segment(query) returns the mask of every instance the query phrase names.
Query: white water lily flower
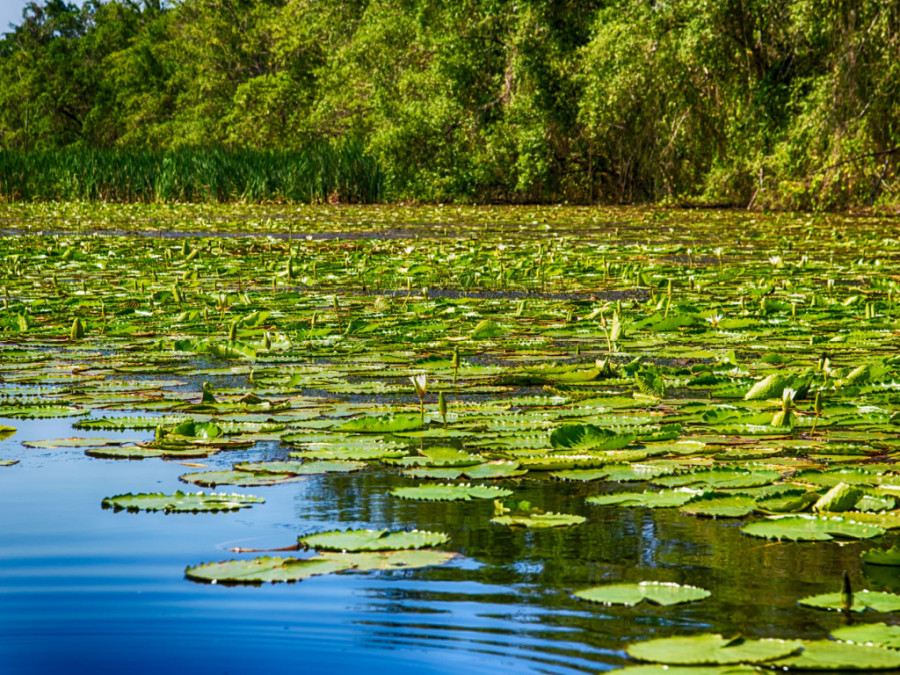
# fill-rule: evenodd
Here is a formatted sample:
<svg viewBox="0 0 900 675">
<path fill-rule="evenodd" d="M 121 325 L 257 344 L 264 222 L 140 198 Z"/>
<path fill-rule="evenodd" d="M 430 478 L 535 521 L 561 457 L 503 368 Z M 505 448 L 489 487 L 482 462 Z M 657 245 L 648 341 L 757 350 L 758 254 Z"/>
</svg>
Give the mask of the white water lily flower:
<svg viewBox="0 0 900 675">
<path fill-rule="evenodd" d="M 427 391 L 427 374 L 423 373 L 409 378 L 415 388 L 416 394 L 418 398 L 423 399 Z"/>
<path fill-rule="evenodd" d="M 709 322 L 712 327 L 718 328 L 720 322 L 724 317 L 724 315 L 720 314 L 713 315 L 715 316 L 705 318 L 705 321 Z"/>
</svg>

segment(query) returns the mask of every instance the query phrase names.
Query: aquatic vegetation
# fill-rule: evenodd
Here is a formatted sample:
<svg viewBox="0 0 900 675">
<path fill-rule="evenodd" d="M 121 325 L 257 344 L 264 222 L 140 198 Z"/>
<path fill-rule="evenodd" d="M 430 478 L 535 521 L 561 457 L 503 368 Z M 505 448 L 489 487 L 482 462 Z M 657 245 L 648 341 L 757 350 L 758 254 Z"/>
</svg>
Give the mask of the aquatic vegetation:
<svg viewBox="0 0 900 675">
<path fill-rule="evenodd" d="M 646 600 L 657 605 L 668 606 L 701 600 L 711 595 L 709 591 L 697 587 L 665 582 L 643 581 L 638 583 L 624 584 L 613 584 L 580 590 L 573 593 L 576 597 L 593 602 L 605 604 L 615 604 L 636 605 Z"/>
<path fill-rule="evenodd" d="M 530 567 L 527 584 L 541 585 L 552 574 L 559 596 L 594 617 L 601 608 L 579 601 L 590 587 L 596 603 L 651 601 L 634 609 L 678 616 L 692 606 L 675 602 L 674 587 L 640 581 L 663 577 L 627 572 L 639 560 L 685 569 L 691 562 L 659 543 L 690 531 L 693 552 L 706 548 L 718 575 L 741 564 L 791 567 L 784 560 L 844 547 L 841 562 L 857 578 L 898 564 L 888 533 L 900 529 L 900 417 L 896 241 L 884 238 L 885 221 L 700 213 L 687 231 L 667 213 L 560 209 L 302 207 L 275 220 L 263 207 L 133 206 L 63 205 L 30 205 L 6 206 L 16 236 L 0 238 L 0 432 L 10 476 L 46 457 L 74 456 L 94 466 L 123 468 L 139 478 L 101 502 L 112 509 L 198 512 L 189 522 L 218 517 L 204 513 L 254 507 L 247 515 L 265 514 L 276 496 L 327 494 L 335 505 L 308 510 L 288 524 L 317 555 L 214 562 L 188 567 L 188 579 L 226 584 L 297 580 L 340 572 L 379 573 L 451 563 L 459 552 L 473 557 L 457 566 Z M 826 652 L 812 640 L 781 654 L 787 643 L 731 642 L 732 628 L 713 626 L 723 637 L 703 641 L 704 663 L 771 664 L 805 668 Z M 182 484 L 253 486 L 258 498 L 174 491 Z M 443 551 L 405 550 L 415 528 L 437 532 Z M 140 478 L 165 462 L 180 462 L 168 488 Z M 742 590 L 719 582 L 706 603 L 733 603 Z M 35 439 L 41 420 L 53 420 L 67 432 Z M 604 537 L 612 526 L 628 534 L 614 548 Z M 856 592 L 854 603 L 898 589 Z M 526 212 L 541 228 L 521 225 Z"/>
</svg>

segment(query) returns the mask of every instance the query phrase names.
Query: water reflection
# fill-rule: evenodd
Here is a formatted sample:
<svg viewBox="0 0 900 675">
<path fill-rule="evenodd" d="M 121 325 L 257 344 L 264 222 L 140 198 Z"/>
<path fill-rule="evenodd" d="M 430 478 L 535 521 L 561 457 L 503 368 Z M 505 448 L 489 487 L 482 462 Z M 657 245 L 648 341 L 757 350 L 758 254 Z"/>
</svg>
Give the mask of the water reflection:
<svg viewBox="0 0 900 675">
<path fill-rule="evenodd" d="M 392 487 L 413 482 L 386 468 L 312 477 L 302 482 L 255 490 L 267 503 L 239 513 L 186 515 L 112 513 L 99 508 L 101 499 L 115 492 L 183 489 L 177 477 L 189 469 L 176 462 L 91 460 L 78 449 L 32 450 L 20 447 L 19 440 L 73 436 L 68 420 L 14 421 L 19 431 L 0 448 L 28 460 L 3 472 L 0 499 L 8 545 L 0 553 L 0 629 L 17 642 L 0 648 L 0 665 L 10 672 L 65 672 L 65 665 L 47 649 L 107 650 L 107 657 L 82 659 L 100 672 L 136 653 L 153 652 L 134 672 L 165 666 L 156 652 L 204 672 L 255 671 L 263 664 L 278 669 L 291 662 L 350 669 L 378 658 L 395 672 L 448 672 L 571 673 L 603 670 L 627 664 L 623 649 L 632 640 L 706 630 L 728 634 L 822 638 L 841 622 L 837 615 L 796 606 L 801 596 L 837 590 L 821 580 L 838 579 L 847 568 L 856 588 L 898 589 L 896 570 L 859 565 L 859 553 L 872 544 L 774 543 L 742 536 L 739 521 L 699 519 L 673 511 L 590 506 L 583 499 L 604 490 L 604 486 L 535 479 L 499 482 L 540 508 L 587 516 L 585 525 L 564 530 L 517 530 L 490 524 L 492 503 L 403 501 L 387 494 Z M 299 534 L 348 527 L 433 529 L 452 535 L 446 548 L 464 556 L 443 567 L 401 571 L 341 574 L 310 579 L 299 584 L 245 588 L 210 587 L 184 581 L 185 565 L 244 556 L 226 550 L 232 546 L 278 547 L 293 544 Z M 598 584 L 649 579 L 699 585 L 713 592 L 709 600 L 676 608 L 600 606 L 574 599 L 572 591 Z M 234 461 L 284 458 L 289 449 L 273 442 L 203 460 L 211 468 L 227 468 Z M 254 662 L 244 652 L 265 652 Z"/>
</svg>

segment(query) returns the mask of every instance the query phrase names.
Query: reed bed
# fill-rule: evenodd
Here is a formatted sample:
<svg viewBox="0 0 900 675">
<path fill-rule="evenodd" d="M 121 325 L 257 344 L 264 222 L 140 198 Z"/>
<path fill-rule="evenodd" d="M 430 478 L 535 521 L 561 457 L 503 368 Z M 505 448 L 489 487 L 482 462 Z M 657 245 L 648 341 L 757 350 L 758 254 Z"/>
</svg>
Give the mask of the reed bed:
<svg viewBox="0 0 900 675">
<path fill-rule="evenodd" d="M 366 203 L 380 201 L 384 192 L 384 176 L 377 163 L 358 142 L 346 141 L 339 144 L 319 143 L 302 149 L 285 151 L 211 148 L 196 148 L 161 151 L 67 149 L 32 152 L 0 152 L 0 201 L 196 202 L 282 202 L 319 203 L 331 201 Z"/>
</svg>

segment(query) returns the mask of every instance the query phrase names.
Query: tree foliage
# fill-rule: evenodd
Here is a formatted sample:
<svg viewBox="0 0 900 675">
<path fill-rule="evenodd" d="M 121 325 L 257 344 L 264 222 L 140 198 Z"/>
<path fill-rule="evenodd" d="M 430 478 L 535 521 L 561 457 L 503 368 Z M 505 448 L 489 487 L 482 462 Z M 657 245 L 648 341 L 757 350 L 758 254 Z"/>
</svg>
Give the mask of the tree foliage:
<svg viewBox="0 0 900 675">
<path fill-rule="evenodd" d="M 301 150 L 311 144 L 353 141 L 379 164 L 389 198 L 532 201 L 697 201 L 759 207 L 834 208 L 897 202 L 900 155 L 900 6 L 886 0 L 681 0 L 672 3 L 641 0 L 461 0 L 457 2 L 413 0 L 89 0 L 80 8 L 61 0 L 29 3 L 17 28 L 0 39 L 0 148 L 9 153 L 69 148 L 156 151 L 197 148 Z"/>
</svg>

